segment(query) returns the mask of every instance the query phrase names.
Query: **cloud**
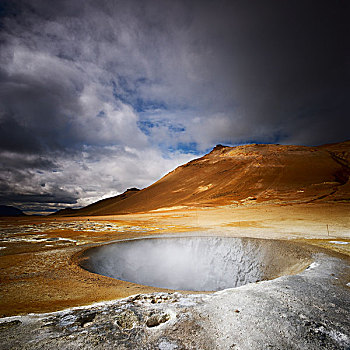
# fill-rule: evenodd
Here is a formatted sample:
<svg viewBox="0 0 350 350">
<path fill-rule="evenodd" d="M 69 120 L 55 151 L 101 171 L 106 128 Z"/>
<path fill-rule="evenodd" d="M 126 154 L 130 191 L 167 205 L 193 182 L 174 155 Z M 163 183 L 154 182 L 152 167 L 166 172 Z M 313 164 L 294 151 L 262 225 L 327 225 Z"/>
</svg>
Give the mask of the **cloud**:
<svg viewBox="0 0 350 350">
<path fill-rule="evenodd" d="M 0 52 L 0 160 L 2 165 L 0 194 L 3 201 L 38 208 L 41 204 L 52 209 L 60 206 L 60 202 L 80 206 L 107 195 L 118 194 L 128 187 L 145 186 L 156 180 L 168 170 L 219 143 L 272 142 L 310 145 L 338 141 L 348 138 L 349 123 L 347 98 L 345 36 L 348 31 L 345 4 L 331 1 L 262 2 L 258 1 L 213 2 L 207 1 L 88 1 L 64 0 L 50 4 L 43 0 L 4 1 L 1 5 Z"/>
<path fill-rule="evenodd" d="M 54 210 L 68 206 L 79 207 L 87 205 L 101 199 L 117 195 L 132 187 L 144 188 L 170 171 L 180 164 L 195 158 L 192 154 L 186 154 L 175 152 L 165 159 L 159 150 L 151 148 L 141 150 L 135 148 L 115 146 L 96 148 L 86 147 L 82 153 L 73 157 L 61 156 L 55 159 L 54 165 L 50 160 L 31 155 L 7 154 L 0 154 L 1 161 L 0 174 L 0 201 L 8 204 L 20 206 L 29 212 L 39 209 Z"/>
</svg>

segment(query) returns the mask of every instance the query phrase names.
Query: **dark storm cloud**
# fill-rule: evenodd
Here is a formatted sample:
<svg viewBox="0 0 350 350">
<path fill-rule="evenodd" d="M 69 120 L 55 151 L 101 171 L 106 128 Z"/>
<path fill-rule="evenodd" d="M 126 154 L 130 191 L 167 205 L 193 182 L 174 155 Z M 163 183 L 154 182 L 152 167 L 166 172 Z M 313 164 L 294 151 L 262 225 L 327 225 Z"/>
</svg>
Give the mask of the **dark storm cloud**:
<svg viewBox="0 0 350 350">
<path fill-rule="evenodd" d="M 77 197 L 74 198 L 70 193 L 67 193 L 58 188 L 56 192 L 54 188 L 51 193 L 35 194 L 18 194 L 8 193 L 6 197 L 6 202 L 21 203 L 25 206 L 31 205 L 32 203 L 49 204 L 56 204 L 57 202 L 63 204 L 75 204 L 77 201 Z"/>
<path fill-rule="evenodd" d="M 240 27 L 242 35 L 238 35 L 239 42 L 232 45 L 233 58 L 235 47 L 239 49 L 237 60 L 233 65 L 233 78 L 236 74 L 238 84 L 236 99 L 242 108 L 243 115 L 250 121 L 255 121 L 263 127 L 270 127 L 270 131 L 282 132 L 281 141 L 289 141 L 310 144 L 346 139 L 348 135 L 339 125 L 349 124 L 348 113 L 346 75 L 347 77 L 346 60 L 346 2 L 306 2 L 269 2 L 260 2 L 245 17 L 246 21 Z"/>
<path fill-rule="evenodd" d="M 45 182 L 39 183 L 35 180 L 39 174 L 45 174 L 42 170 L 38 170 L 39 167 L 43 169 L 50 165 L 49 162 L 44 162 L 34 161 L 23 165 L 20 168 L 17 163 L 16 168 L 12 167 L 8 163 L 6 167 L 1 167 L 0 174 L 0 203 L 2 204 L 20 206 L 24 210 L 30 211 L 35 208 L 36 209 L 41 208 L 40 211 L 51 206 L 54 208 L 57 207 L 57 203 L 61 203 L 61 205 L 76 204 L 80 194 L 78 191 L 70 191 L 49 182 L 48 186 Z M 36 170 L 31 169 L 33 166 Z"/>
<path fill-rule="evenodd" d="M 74 98 L 75 91 L 59 84 L 53 79 L 49 81 L 43 81 L 38 77 L 33 77 L 23 74 L 12 73 L 2 80 L 0 94 L 3 105 L 0 118 L 0 129 L 2 136 L 0 143 L 2 149 L 25 152 L 41 152 L 59 149 L 63 149 L 72 145 L 75 139 L 69 126 L 69 115 L 65 115 L 65 110 L 70 113 L 79 113 L 79 109 Z"/>
<path fill-rule="evenodd" d="M 31 197 L 35 206 L 52 201 L 86 204 L 106 194 L 113 195 L 129 187 L 147 185 L 178 164 L 191 158 L 193 151 L 202 152 L 216 143 L 272 142 L 305 144 L 309 145 L 343 140 L 349 137 L 347 66 L 348 4 L 344 1 L 120 1 L 12 1 L 0 2 L 0 60 L 0 137 L 2 197 L 26 201 Z"/>
</svg>

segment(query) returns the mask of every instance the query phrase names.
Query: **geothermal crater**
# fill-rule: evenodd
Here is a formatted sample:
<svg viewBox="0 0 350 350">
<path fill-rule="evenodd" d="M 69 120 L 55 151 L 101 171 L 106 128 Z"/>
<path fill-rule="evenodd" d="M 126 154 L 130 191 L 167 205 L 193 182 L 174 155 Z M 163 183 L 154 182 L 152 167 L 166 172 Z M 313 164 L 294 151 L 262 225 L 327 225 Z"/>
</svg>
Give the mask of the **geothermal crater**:
<svg viewBox="0 0 350 350">
<path fill-rule="evenodd" d="M 301 249 L 298 245 L 283 241 L 260 239 L 219 237 L 179 237 L 136 239 L 120 241 L 89 249 L 84 253 L 85 257 L 80 265 L 88 271 L 125 281 L 155 287 L 179 290 L 202 291 L 216 291 L 228 288 L 236 287 L 266 279 L 272 279 L 287 274 L 298 273 L 309 265 L 311 261 L 310 253 L 305 249 Z"/>
</svg>

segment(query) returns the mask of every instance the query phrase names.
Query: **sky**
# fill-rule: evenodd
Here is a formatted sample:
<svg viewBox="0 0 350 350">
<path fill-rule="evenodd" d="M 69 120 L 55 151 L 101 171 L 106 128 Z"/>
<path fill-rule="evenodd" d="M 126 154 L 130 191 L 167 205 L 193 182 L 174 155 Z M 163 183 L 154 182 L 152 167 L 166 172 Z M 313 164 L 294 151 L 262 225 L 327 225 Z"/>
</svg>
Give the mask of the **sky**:
<svg viewBox="0 0 350 350">
<path fill-rule="evenodd" d="M 29 213 L 48 213 L 64 207 L 81 207 L 101 199 L 119 194 L 131 187 L 145 188 L 181 164 L 206 153 L 217 144 L 234 145 L 250 143 L 270 143 L 312 145 L 343 141 L 350 138 L 349 97 L 349 43 L 348 36 L 349 2 L 345 0 L 313 1 L 306 0 L 284 1 L 254 0 L 210 1 L 146 0 L 142 1 L 94 0 L 1 0 L 0 8 L 0 204 L 13 205 Z"/>
</svg>

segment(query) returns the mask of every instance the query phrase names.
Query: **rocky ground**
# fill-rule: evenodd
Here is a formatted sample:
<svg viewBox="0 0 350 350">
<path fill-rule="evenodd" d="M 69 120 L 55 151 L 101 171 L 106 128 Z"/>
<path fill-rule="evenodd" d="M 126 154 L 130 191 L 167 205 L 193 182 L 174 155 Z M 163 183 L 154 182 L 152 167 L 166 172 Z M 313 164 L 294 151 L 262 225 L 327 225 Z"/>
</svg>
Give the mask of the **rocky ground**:
<svg viewBox="0 0 350 350">
<path fill-rule="evenodd" d="M 218 208 L 169 210 L 135 215 L 81 218 L 27 218 L 1 221 L 0 280 L 0 349 L 92 349 L 112 348 L 125 349 L 335 349 L 350 349 L 350 269 L 349 265 L 350 247 L 350 222 L 348 205 L 309 204 L 288 206 L 265 206 L 255 205 L 233 208 L 229 206 Z M 206 235 L 279 239 L 313 247 L 314 253 L 310 268 L 296 275 L 282 277 L 209 294 L 187 294 L 120 281 L 85 271 L 79 267 L 77 257 L 86 249 L 111 240 L 172 233 L 183 234 L 199 230 Z"/>
<path fill-rule="evenodd" d="M 108 349 L 112 348 L 125 349 L 298 349 L 350 349 L 350 343 L 350 283 L 349 263 L 336 257 L 323 254 L 317 254 L 313 263 L 303 272 L 294 276 L 286 276 L 270 281 L 260 282 L 211 294 L 184 295 L 179 293 L 165 293 L 139 294 L 125 299 L 52 313 L 10 317 L 1 319 L 0 324 L 1 349 Z"/>
</svg>

